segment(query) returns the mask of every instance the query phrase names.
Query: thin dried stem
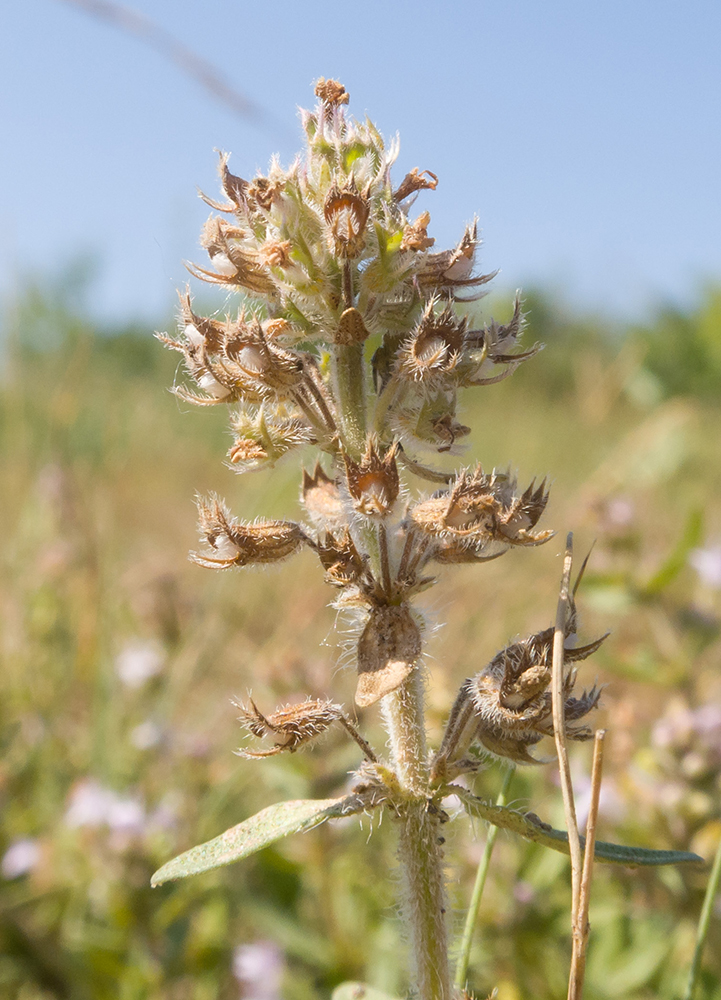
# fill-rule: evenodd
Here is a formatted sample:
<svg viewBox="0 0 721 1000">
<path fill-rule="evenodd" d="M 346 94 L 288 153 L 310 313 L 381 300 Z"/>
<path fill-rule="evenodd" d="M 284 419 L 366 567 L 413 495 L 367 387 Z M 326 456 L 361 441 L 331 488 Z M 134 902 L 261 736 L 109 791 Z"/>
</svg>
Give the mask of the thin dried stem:
<svg viewBox="0 0 721 1000">
<path fill-rule="evenodd" d="M 475 712 L 475 706 L 470 696 L 466 682 L 461 688 L 451 710 L 440 747 L 433 761 L 431 770 L 432 780 L 436 780 L 443 775 L 446 763 L 454 756 L 459 742 Z"/>
<path fill-rule="evenodd" d="M 269 123 L 266 111 L 232 87 L 223 77 L 217 68 L 181 43 L 162 27 L 140 12 L 109 0 L 65 0 L 94 16 L 107 21 L 136 36 L 173 62 L 182 71 L 192 77 L 217 99 L 241 117 L 267 127 Z"/>
<path fill-rule="evenodd" d="M 389 557 L 387 533 L 385 524 L 381 522 L 378 526 L 378 538 L 380 559 L 381 577 L 381 583 L 383 591 L 389 600 L 392 596 L 392 586 Z"/>
<path fill-rule="evenodd" d="M 552 704 L 554 736 L 558 758 L 565 817 L 569 840 L 572 878 L 572 928 L 576 930 L 583 857 L 576 816 L 566 737 L 564 685 L 564 654 L 565 630 L 570 602 L 570 582 L 573 560 L 573 534 L 568 533 L 562 578 L 556 617 L 553 646 L 552 679 Z"/>
<path fill-rule="evenodd" d="M 581 1000 L 585 975 L 587 947 L 590 928 L 589 917 L 590 895 L 595 849 L 596 832 L 602 776 L 605 730 L 599 730 L 595 732 L 591 784 L 591 798 L 586 828 L 582 877 L 580 886 L 576 928 L 573 935 L 573 950 L 568 995 L 569 1000 Z"/>
<path fill-rule="evenodd" d="M 377 756 L 365 739 L 360 734 L 355 728 L 345 714 L 341 714 L 338 719 L 341 724 L 355 741 L 359 746 L 368 760 L 374 763 L 378 762 Z"/>
</svg>

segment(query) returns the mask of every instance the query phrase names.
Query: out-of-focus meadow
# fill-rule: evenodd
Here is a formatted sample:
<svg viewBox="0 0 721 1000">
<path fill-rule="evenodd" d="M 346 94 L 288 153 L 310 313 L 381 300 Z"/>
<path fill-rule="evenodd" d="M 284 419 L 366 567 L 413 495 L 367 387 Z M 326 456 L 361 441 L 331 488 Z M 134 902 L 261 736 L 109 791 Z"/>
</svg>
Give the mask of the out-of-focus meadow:
<svg viewBox="0 0 721 1000">
<path fill-rule="evenodd" d="M 28 287 L 5 315 L 1 381 L 0 690 L 0 996 L 23 998 L 207 1000 L 245 996 L 263 1000 L 327 997 L 336 983 L 355 978 L 396 994 L 405 980 L 396 913 L 393 823 L 351 818 L 288 839 L 233 867 L 151 891 L 149 877 L 163 862 L 281 798 L 326 797 L 340 792 L 358 761 L 358 747 L 333 732 L 312 750 L 261 762 L 232 755 L 243 739 L 231 700 L 251 691 L 261 710 L 300 695 L 329 696 L 351 708 L 354 681 L 341 662 L 342 626 L 327 605 L 332 596 L 309 553 L 269 571 L 212 573 L 185 560 L 195 541 L 194 492 L 219 492 L 239 517 L 298 516 L 299 468 L 292 457 L 271 472 L 237 477 L 223 464 L 228 444 L 225 408 L 194 410 L 168 394 L 177 361 L 142 329 L 96 331 L 63 285 Z M 469 395 L 465 415 L 473 430 L 465 461 L 517 470 L 522 483 L 549 474 L 553 489 L 544 522 L 560 534 L 539 550 L 515 551 L 486 566 L 449 568 L 425 605 L 439 626 L 428 646 L 430 724 L 437 735 L 460 682 L 485 664 L 507 640 L 548 625 L 555 612 L 563 538 L 572 528 L 580 555 L 596 543 L 579 599 L 582 641 L 612 630 L 600 652 L 580 669 L 581 682 L 607 685 L 597 723 L 610 729 L 599 835 L 603 839 L 714 854 L 721 831 L 721 291 L 710 288 L 689 312 L 661 311 L 644 327 L 608 330 L 599 322 L 567 314 L 547 296 L 528 294 L 528 342 L 544 341 L 547 348 L 506 382 Z M 587 998 L 673 998 L 683 993 L 707 872 L 670 869 L 635 871 L 597 866 L 593 888 Z M 567 858 L 501 835 L 482 905 L 469 982 L 480 997 L 497 986 L 499 1000 L 560 997 L 568 975 L 570 879 Z M 460 928 L 486 831 L 459 818 L 447 826 L 449 891 Z M 518 771 L 510 797 L 558 827 L 564 824 L 554 765 Z M 721 998 L 721 932 L 716 908 L 698 996 Z M 588 797 L 589 748 L 581 744 L 573 756 L 581 814 Z M 503 775 L 491 764 L 474 782 L 478 795 L 495 797 Z M 375 707 L 360 714 L 361 730 L 379 748 L 383 741 Z"/>
</svg>

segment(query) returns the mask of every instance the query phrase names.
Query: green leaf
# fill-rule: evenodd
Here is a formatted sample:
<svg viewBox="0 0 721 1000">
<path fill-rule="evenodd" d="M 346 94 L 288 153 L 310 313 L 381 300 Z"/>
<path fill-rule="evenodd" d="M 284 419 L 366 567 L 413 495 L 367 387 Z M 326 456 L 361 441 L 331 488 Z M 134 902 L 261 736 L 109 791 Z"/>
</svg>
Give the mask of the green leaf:
<svg viewBox="0 0 721 1000">
<path fill-rule="evenodd" d="M 677 577 L 687 564 L 689 552 L 700 544 L 703 537 L 703 512 L 700 508 L 690 512 L 685 525 L 683 533 L 676 546 L 668 556 L 663 564 L 646 584 L 640 588 L 640 594 L 644 597 L 654 596 L 660 593 Z"/>
<path fill-rule="evenodd" d="M 542 822 L 533 814 L 526 814 L 501 806 L 486 803 L 459 786 L 452 785 L 448 787 L 460 798 L 468 815 L 480 818 L 558 852 L 570 855 L 567 832 L 556 830 Z M 596 861 L 631 867 L 677 864 L 703 864 L 704 860 L 696 854 L 681 851 L 655 850 L 638 847 L 629 847 L 596 840 L 594 857 Z M 585 845 L 585 838 L 581 836 L 581 845 Z"/>
<path fill-rule="evenodd" d="M 333 991 L 331 996 L 331 1000 L 394 1000 L 389 995 L 372 987 L 360 982 L 348 981 L 337 986 Z"/>
<path fill-rule="evenodd" d="M 164 883 L 221 867 L 242 859 L 256 852 L 287 835 L 308 830 L 330 819 L 361 812 L 371 807 L 370 801 L 362 796 L 354 794 L 341 798 L 321 800 L 293 800 L 272 805 L 208 842 L 192 848 L 162 866 L 151 878 L 151 885 L 155 887 Z"/>
</svg>

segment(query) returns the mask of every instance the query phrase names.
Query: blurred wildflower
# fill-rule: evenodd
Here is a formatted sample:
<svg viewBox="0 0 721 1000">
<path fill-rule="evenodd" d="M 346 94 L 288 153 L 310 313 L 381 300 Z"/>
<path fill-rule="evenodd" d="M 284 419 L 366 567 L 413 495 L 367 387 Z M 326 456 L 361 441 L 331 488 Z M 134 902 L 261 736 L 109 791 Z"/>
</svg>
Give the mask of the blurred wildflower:
<svg viewBox="0 0 721 1000">
<path fill-rule="evenodd" d="M 4 878 L 8 880 L 14 879 L 31 872 L 39 862 L 41 855 L 41 844 L 34 838 L 22 838 L 13 842 L 6 851 L 0 863 L 0 869 Z"/>
<path fill-rule="evenodd" d="M 145 809 L 140 800 L 131 796 L 123 796 L 91 779 L 84 779 L 77 783 L 71 791 L 65 817 L 65 824 L 72 828 L 90 827 L 95 828 L 106 826 L 116 832 L 128 834 L 139 834 L 144 831 Z"/>
<path fill-rule="evenodd" d="M 282 979 L 285 971 L 284 955 L 278 945 L 269 940 L 260 940 L 253 943 L 237 947 L 233 953 L 232 967 L 234 976 L 241 986 L 241 997 L 245 1000 L 280 1000 Z"/>
<path fill-rule="evenodd" d="M 140 688 L 150 679 L 160 673 L 164 665 L 164 657 L 162 652 L 156 644 L 134 641 L 127 644 L 116 658 L 115 665 L 116 673 L 123 684 L 132 689 Z"/>
<path fill-rule="evenodd" d="M 692 550 L 689 556 L 689 563 L 696 571 L 702 583 L 712 588 L 721 589 L 721 545 L 715 545 L 704 548 L 699 548 Z"/>
<path fill-rule="evenodd" d="M 159 725 L 152 720 L 148 719 L 138 725 L 131 731 L 130 740 L 133 746 L 140 750 L 146 750 L 151 749 L 159 744 L 163 737 L 163 732 Z"/>
</svg>

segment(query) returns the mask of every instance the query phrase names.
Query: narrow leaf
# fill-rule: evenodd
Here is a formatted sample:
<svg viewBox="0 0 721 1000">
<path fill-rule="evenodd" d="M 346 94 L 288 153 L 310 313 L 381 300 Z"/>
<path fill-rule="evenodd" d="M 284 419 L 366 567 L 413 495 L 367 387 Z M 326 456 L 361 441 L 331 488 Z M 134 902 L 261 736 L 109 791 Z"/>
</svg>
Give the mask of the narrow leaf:
<svg viewBox="0 0 721 1000">
<path fill-rule="evenodd" d="M 192 848 L 162 866 L 151 878 L 151 885 L 155 887 L 163 883 L 218 868 L 242 859 L 256 852 L 287 835 L 308 830 L 330 819 L 364 811 L 372 805 L 368 798 L 358 795 L 350 795 L 342 798 L 319 800 L 293 800 L 272 805 L 208 842 Z"/>
<path fill-rule="evenodd" d="M 641 596 L 646 597 L 654 596 L 662 592 L 680 573 L 687 564 L 689 553 L 700 544 L 703 537 L 703 510 L 697 509 L 691 511 L 685 524 L 683 533 L 677 544 L 662 565 L 646 584 L 640 588 Z"/>
<path fill-rule="evenodd" d="M 486 803 L 459 786 L 453 785 L 448 788 L 460 798 L 467 813 L 515 833 L 527 839 L 569 856 L 568 836 L 566 832 L 557 830 L 542 822 L 533 814 L 526 814 L 501 806 Z M 650 849 L 613 844 L 596 840 L 594 856 L 597 861 L 631 867 L 677 864 L 704 864 L 703 858 L 688 852 Z M 581 844 L 585 847 L 585 838 L 581 837 Z"/>
</svg>

